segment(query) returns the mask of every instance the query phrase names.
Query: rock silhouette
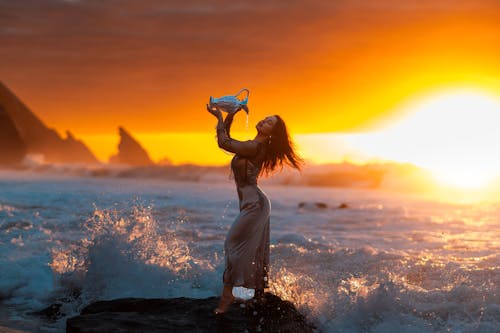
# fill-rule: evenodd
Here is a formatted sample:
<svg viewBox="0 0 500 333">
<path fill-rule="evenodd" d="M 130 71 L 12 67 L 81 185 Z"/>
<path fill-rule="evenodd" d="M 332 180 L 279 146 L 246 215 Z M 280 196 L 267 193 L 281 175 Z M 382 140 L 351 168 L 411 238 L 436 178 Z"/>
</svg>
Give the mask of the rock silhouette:
<svg viewBox="0 0 500 333">
<path fill-rule="evenodd" d="M 140 144 L 137 140 L 133 138 L 131 134 L 126 131 L 123 127 L 119 127 L 120 141 L 118 147 L 119 153 L 115 155 L 110 158 L 110 163 L 119 164 L 124 164 L 134 166 L 149 166 L 154 165 L 147 152 Z"/>
<path fill-rule="evenodd" d="M 328 205 L 326 203 L 322 202 L 313 202 L 315 203 L 307 202 L 299 202 L 298 207 L 298 208 L 315 209 L 327 209 L 328 207 Z"/>
<path fill-rule="evenodd" d="M 313 326 L 306 321 L 303 315 L 296 310 L 292 303 L 285 301 L 270 293 L 266 293 L 262 303 L 256 303 L 252 300 L 239 304 L 235 304 L 221 317 L 216 317 L 211 311 L 217 306 L 219 298 L 213 297 L 202 299 L 179 298 L 167 299 L 138 299 L 130 298 L 96 302 L 83 309 L 80 315 L 67 320 L 66 332 L 70 333 L 127 332 L 269 332 L 313 332 Z"/>
<path fill-rule="evenodd" d="M 25 105 L 4 85 L 0 81 L 0 104 L 9 115 L 18 130 L 20 135 L 26 146 L 27 153 L 43 154 L 45 162 L 68 163 L 97 163 L 98 161 L 91 151 L 82 141 L 75 139 L 71 133 L 67 132 L 67 138 L 63 138 L 54 130 L 49 128 Z"/>
<path fill-rule="evenodd" d="M 20 165 L 27 151 L 26 146 L 21 136 L 12 119 L 2 106 L 0 106 L 0 165 L 11 167 Z"/>
</svg>

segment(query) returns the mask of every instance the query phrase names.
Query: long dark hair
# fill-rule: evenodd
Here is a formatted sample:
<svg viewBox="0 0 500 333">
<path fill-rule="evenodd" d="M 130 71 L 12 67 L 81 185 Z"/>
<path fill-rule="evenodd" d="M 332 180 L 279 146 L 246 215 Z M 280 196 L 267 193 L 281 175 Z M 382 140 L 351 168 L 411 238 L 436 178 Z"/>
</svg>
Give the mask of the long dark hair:
<svg viewBox="0 0 500 333">
<path fill-rule="evenodd" d="M 274 126 L 269 140 L 266 145 L 266 149 L 261 171 L 261 173 L 268 175 L 274 171 L 278 167 L 283 170 L 284 163 L 300 171 L 304 163 L 303 159 L 295 152 L 295 147 L 289 135 L 285 124 L 283 120 L 280 116 L 276 115 L 277 121 Z"/>
</svg>

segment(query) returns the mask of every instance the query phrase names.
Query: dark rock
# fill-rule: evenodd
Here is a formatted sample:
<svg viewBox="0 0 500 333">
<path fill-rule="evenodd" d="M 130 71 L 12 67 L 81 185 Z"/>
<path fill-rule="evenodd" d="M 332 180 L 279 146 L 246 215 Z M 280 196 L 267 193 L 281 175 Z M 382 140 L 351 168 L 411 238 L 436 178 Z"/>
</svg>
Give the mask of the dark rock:
<svg viewBox="0 0 500 333">
<path fill-rule="evenodd" d="M 270 293 L 266 293 L 263 300 L 259 302 L 252 300 L 240 304 L 236 303 L 222 316 L 215 316 L 212 311 L 217 305 L 220 298 L 214 297 L 203 299 L 176 298 L 172 299 L 136 299 L 130 298 L 96 302 L 83 309 L 81 315 L 67 319 L 66 332 L 72 333 L 125 332 L 246 332 L 313 332 L 313 326 L 296 310 L 292 303 L 285 301 Z"/>
<path fill-rule="evenodd" d="M 345 203 L 341 203 L 338 207 L 338 209 L 344 209 L 349 208 L 349 205 Z"/>
<path fill-rule="evenodd" d="M 74 162 L 81 161 L 93 163 L 98 161 L 97 160 L 89 149 L 84 143 L 84 142 L 80 140 L 75 138 L 73 134 L 69 131 L 66 131 L 66 138 L 64 139 L 64 143 L 66 147 L 66 151 L 72 151 L 70 162 Z"/>
<path fill-rule="evenodd" d="M 97 163 L 98 161 L 89 149 L 82 142 L 77 140 L 69 132 L 64 140 L 55 130 L 49 128 L 25 105 L 21 101 L 16 95 L 0 82 L 0 104 L 10 116 L 16 127 L 25 145 L 28 153 L 43 154 L 45 162 L 72 163 Z"/>
<path fill-rule="evenodd" d="M 322 202 L 309 203 L 307 202 L 300 202 L 298 205 L 299 208 L 311 209 L 315 209 L 319 208 L 320 209 L 324 209 L 328 208 L 327 204 Z"/>
<path fill-rule="evenodd" d="M 27 151 L 25 143 L 22 138 L 20 133 L 10 116 L 0 104 L 0 166 L 16 166 L 20 165 Z"/>
<path fill-rule="evenodd" d="M 63 305 L 60 303 L 54 303 L 56 304 L 52 304 L 46 308 L 39 311 L 33 312 L 30 314 L 39 316 L 50 322 L 54 322 L 65 315 L 65 314 L 60 311 L 61 306 Z"/>
<path fill-rule="evenodd" d="M 316 202 L 315 205 L 316 207 L 321 209 L 325 209 L 327 208 L 327 204 L 322 202 Z"/>
<path fill-rule="evenodd" d="M 119 153 L 111 157 L 110 160 L 111 163 L 120 164 L 125 164 L 135 166 L 150 166 L 154 164 L 150 158 L 147 152 L 140 144 L 137 140 L 132 137 L 123 127 L 119 127 L 120 142 L 118 146 Z"/>
</svg>

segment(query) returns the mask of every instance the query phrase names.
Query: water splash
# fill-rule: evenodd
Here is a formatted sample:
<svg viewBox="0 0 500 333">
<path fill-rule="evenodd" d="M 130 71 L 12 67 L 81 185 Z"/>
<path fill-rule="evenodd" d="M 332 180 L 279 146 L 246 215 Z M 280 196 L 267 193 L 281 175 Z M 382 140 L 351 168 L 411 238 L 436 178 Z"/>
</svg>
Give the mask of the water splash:
<svg viewBox="0 0 500 333">
<path fill-rule="evenodd" d="M 172 272 L 180 274 L 201 266 L 205 269 L 213 269 L 212 265 L 204 259 L 194 258 L 191 254 L 188 242 L 176 236 L 176 231 L 184 221 L 180 220 L 171 221 L 162 224 L 153 217 L 153 207 L 133 206 L 130 213 L 119 211 L 115 209 L 100 209 L 96 207 L 92 215 L 84 225 L 86 236 L 76 242 L 52 250 L 52 261 L 49 266 L 56 272 L 60 274 L 72 272 L 86 272 L 90 264 L 89 259 L 90 250 L 100 244 L 110 242 L 118 244 L 122 250 L 123 254 L 141 263 L 167 269 Z"/>
<path fill-rule="evenodd" d="M 324 301 L 328 299 L 326 293 L 328 290 L 317 281 L 307 274 L 303 274 L 298 272 L 294 272 L 284 267 L 281 267 L 275 271 L 271 271 L 270 284 L 270 292 L 285 300 L 292 302 L 303 314 L 313 319 L 317 315 L 324 304 Z"/>
<path fill-rule="evenodd" d="M 445 332 L 454 331 L 460 327 L 467 327 L 467 332 L 496 332 L 492 328 L 500 314 L 500 309 L 496 305 L 499 299 L 498 290 L 499 281 L 498 269 L 493 266 L 488 270 L 477 271 L 477 269 L 452 262 L 445 264 L 438 260 L 405 254 L 396 255 L 372 250 L 368 248 L 350 249 L 322 249 L 318 246 L 302 244 L 284 243 L 272 246 L 271 279 L 270 290 L 282 298 L 292 302 L 324 332 L 385 332 L 411 329 L 410 332 Z"/>
<path fill-rule="evenodd" d="M 4 213 L 6 216 L 11 217 L 12 217 L 14 212 L 18 210 L 14 207 L 9 205 L 3 204 L 0 203 L 0 213 Z"/>
</svg>

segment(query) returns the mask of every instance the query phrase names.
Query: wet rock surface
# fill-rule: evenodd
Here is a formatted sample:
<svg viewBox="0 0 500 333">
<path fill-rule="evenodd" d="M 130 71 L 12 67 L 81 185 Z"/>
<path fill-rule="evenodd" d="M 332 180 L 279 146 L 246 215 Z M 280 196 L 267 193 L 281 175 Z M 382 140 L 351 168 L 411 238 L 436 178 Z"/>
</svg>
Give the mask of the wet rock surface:
<svg viewBox="0 0 500 333">
<path fill-rule="evenodd" d="M 258 302 L 252 300 L 233 304 L 229 310 L 223 315 L 213 315 L 213 309 L 218 305 L 219 297 L 213 297 L 202 299 L 179 298 L 167 299 L 149 299 L 129 298 L 95 302 L 83 309 L 80 315 L 67 320 L 66 332 L 74 333 L 121 332 L 313 332 L 313 327 L 296 309 L 291 302 L 284 301 L 271 293 L 266 293 L 262 301 Z"/>
</svg>

